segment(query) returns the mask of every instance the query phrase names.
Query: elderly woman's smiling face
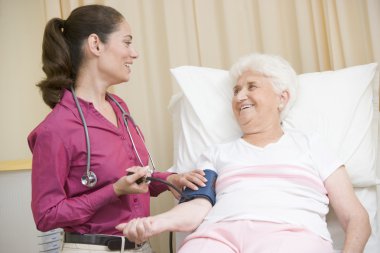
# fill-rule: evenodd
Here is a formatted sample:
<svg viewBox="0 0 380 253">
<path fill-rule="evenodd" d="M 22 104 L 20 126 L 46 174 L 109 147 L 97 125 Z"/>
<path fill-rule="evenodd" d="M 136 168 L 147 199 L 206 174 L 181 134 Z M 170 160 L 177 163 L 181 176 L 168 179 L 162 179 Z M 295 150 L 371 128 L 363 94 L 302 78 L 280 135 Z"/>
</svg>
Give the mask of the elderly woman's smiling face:
<svg viewBox="0 0 380 253">
<path fill-rule="evenodd" d="M 271 78 L 265 76 L 260 73 L 248 70 L 242 73 L 233 89 L 234 93 L 232 104 L 234 114 L 244 134 L 259 133 L 271 128 L 274 126 L 276 127 L 281 124 L 280 114 L 281 102 L 281 95 L 275 91 L 271 83 Z"/>
</svg>

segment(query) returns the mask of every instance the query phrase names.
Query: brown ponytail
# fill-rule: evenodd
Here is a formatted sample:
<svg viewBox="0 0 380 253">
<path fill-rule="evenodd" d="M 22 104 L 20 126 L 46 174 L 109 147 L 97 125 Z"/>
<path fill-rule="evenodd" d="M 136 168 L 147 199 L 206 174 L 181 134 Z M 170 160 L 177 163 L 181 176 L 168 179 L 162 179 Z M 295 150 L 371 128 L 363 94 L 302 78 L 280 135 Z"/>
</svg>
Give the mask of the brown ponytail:
<svg viewBox="0 0 380 253">
<path fill-rule="evenodd" d="M 70 16 L 65 20 L 58 18 L 51 19 L 46 25 L 43 39 L 42 54 L 43 71 L 45 72 L 46 78 L 37 84 L 41 91 L 44 102 L 50 107 L 54 108 L 56 104 L 60 101 L 63 91 L 75 83 L 76 76 L 83 60 L 83 53 L 82 49 L 83 43 L 92 33 L 97 34 L 102 42 L 106 44 L 109 34 L 117 30 L 118 25 L 125 19 L 120 13 L 111 7 L 100 5 L 86 5 L 77 8 L 71 12 Z"/>
<path fill-rule="evenodd" d="M 71 63 L 69 49 L 67 44 L 63 36 L 64 20 L 57 18 L 53 18 L 46 25 L 44 33 L 42 50 L 42 60 L 43 66 L 42 68 L 46 75 L 46 78 L 37 84 L 41 91 L 44 102 L 52 109 L 60 100 L 64 88 L 69 88 L 73 82 L 71 74 Z"/>
</svg>

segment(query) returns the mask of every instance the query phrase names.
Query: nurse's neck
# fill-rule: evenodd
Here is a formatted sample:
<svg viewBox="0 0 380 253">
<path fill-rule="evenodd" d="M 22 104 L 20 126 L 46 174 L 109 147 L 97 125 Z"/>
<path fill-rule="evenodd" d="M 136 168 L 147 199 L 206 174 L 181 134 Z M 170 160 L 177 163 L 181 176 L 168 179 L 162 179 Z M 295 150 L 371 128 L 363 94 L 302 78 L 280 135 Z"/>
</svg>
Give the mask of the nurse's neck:
<svg viewBox="0 0 380 253">
<path fill-rule="evenodd" d="M 98 85 L 94 83 L 93 84 L 89 84 L 81 82 L 77 82 L 75 88 L 76 96 L 88 102 L 93 103 L 95 107 L 101 107 L 105 104 L 108 103 L 106 99 L 107 88 L 103 85 Z"/>
</svg>

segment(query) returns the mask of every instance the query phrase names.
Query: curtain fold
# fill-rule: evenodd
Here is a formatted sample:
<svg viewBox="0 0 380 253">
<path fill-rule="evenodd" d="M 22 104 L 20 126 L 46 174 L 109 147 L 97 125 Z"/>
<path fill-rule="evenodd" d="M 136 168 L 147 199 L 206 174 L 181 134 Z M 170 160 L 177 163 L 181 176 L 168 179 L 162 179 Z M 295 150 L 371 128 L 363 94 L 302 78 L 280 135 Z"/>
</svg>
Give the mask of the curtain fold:
<svg viewBox="0 0 380 253">
<path fill-rule="evenodd" d="M 126 100 L 134 117 L 144 132 L 147 144 L 158 166 L 163 171 L 172 165 L 172 125 L 170 113 L 167 108 L 171 97 L 178 89 L 168 69 L 184 65 L 192 65 L 228 69 L 240 56 L 252 52 L 258 52 L 278 54 L 287 59 L 299 74 L 307 72 L 331 70 L 361 64 L 380 61 L 380 1 L 376 0 L 213 0 L 125 0 L 121 1 L 111 0 L 94 1 L 66 0 L 45 0 L 46 20 L 58 16 L 66 19 L 72 9 L 82 5 L 95 3 L 109 5 L 120 11 L 131 25 L 134 38 L 134 45 L 141 55 L 132 67 L 132 78 L 129 83 L 116 86 L 111 90 Z M 170 201 L 154 203 L 152 210 L 159 212 L 167 209 Z M 165 239 L 163 244 L 155 241 L 158 252 L 167 252 L 167 244 Z"/>
</svg>

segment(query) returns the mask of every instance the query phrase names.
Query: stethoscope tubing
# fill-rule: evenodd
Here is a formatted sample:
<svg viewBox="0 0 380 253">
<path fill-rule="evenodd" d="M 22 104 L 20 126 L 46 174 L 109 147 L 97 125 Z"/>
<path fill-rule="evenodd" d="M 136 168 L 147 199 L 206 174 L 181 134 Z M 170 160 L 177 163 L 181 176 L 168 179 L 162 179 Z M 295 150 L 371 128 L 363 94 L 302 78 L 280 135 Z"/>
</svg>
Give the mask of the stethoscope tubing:
<svg viewBox="0 0 380 253">
<path fill-rule="evenodd" d="M 153 169 L 150 173 L 153 173 L 156 169 L 155 165 L 148 149 L 145 144 L 145 142 L 139 129 L 139 128 L 133 119 L 116 100 L 112 95 L 108 94 L 106 95 L 113 100 L 120 110 L 121 110 L 124 124 L 125 125 L 130 139 L 135 153 L 138 159 L 141 166 L 143 167 L 144 165 L 137 149 L 130 131 L 127 118 L 128 119 L 129 118 L 134 126 L 138 135 L 144 144 L 146 150 L 148 154 L 149 160 L 151 162 Z"/>
<path fill-rule="evenodd" d="M 70 87 L 71 91 L 82 122 L 85 134 L 86 145 L 87 153 L 86 168 L 86 172 L 81 179 L 82 184 L 91 188 L 97 183 L 97 178 L 94 172 L 90 169 L 91 159 L 91 147 L 88 128 L 83 112 L 73 86 Z M 138 127 L 135 123 L 133 119 L 124 109 L 116 99 L 111 95 L 107 94 L 108 97 L 115 102 L 115 103 L 122 112 L 123 122 L 127 130 L 132 146 L 141 166 L 144 167 L 144 165 L 135 144 L 133 137 L 132 137 L 128 123 L 128 119 L 130 119 L 132 123 L 135 127 L 136 131 L 143 143 L 146 150 L 148 154 L 149 160 L 153 168 L 148 172 L 152 174 L 156 169 L 155 165 L 149 151 L 145 144 L 145 142 Z"/>
</svg>

